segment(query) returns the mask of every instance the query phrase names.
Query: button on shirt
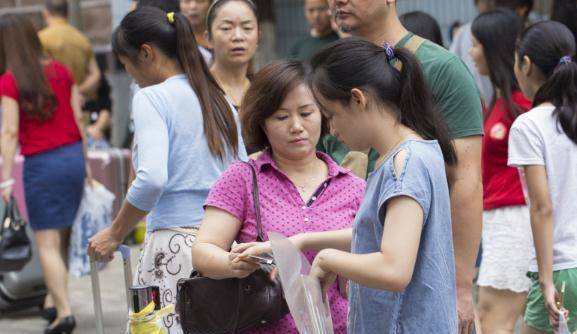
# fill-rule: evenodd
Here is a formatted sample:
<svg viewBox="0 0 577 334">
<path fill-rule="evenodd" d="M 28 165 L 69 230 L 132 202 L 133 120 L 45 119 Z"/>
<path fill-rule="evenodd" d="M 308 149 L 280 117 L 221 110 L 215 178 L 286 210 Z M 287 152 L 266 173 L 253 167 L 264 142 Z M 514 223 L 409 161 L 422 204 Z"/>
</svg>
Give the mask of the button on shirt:
<svg viewBox="0 0 577 334">
<path fill-rule="evenodd" d="M 315 200 L 303 201 L 296 187 L 283 172 L 278 169 L 272 158 L 270 151 L 266 150 L 256 161 L 251 161 L 257 172 L 257 177 L 263 233 L 266 240 L 269 231 L 279 232 L 288 237 L 299 233 L 337 230 L 351 227 L 364 194 L 365 182 L 337 164 L 325 154 L 317 153 L 318 157 L 326 163 L 328 168 L 328 177 L 315 193 Z M 239 218 L 244 223 L 237 237 L 238 242 L 254 242 L 257 237 L 256 225 L 252 194 L 252 176 L 248 165 L 235 161 L 217 181 L 210 192 L 205 205 L 219 208 Z M 341 297 L 335 284 L 329 292 L 329 296 L 335 333 L 346 333 L 347 301 Z M 288 316 L 278 322 L 262 327 L 251 333 L 298 333 L 292 317 Z M 316 254 L 312 252 L 304 252 L 311 263 Z"/>
</svg>

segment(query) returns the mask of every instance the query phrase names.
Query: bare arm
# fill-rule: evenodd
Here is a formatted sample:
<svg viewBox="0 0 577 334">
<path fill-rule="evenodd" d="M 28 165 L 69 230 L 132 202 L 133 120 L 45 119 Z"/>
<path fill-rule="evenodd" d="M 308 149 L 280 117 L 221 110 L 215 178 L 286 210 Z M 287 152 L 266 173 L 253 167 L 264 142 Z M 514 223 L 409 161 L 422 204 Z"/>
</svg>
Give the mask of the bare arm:
<svg viewBox="0 0 577 334">
<path fill-rule="evenodd" d="M 88 147 L 85 129 L 84 127 L 83 120 L 81 102 L 82 98 L 78 88 L 75 84 L 72 88 L 71 101 L 76 123 L 80 133 L 86 167 L 86 179 L 89 185 L 92 185 L 92 175 L 91 170 L 89 166 L 88 154 Z"/>
<path fill-rule="evenodd" d="M 129 233 L 133 231 L 137 224 L 145 218 L 148 213 L 149 212 L 141 210 L 134 206 L 129 202 L 125 200 L 122 205 L 117 216 L 114 220 L 111 229 L 113 234 L 117 239 L 120 244 L 123 240 L 127 237 Z"/>
<path fill-rule="evenodd" d="M 88 64 L 87 72 L 88 73 L 83 82 L 79 83 L 79 87 L 80 93 L 84 96 L 90 96 L 95 93 L 98 89 L 100 82 L 101 77 L 101 73 L 95 58 L 93 54 Z"/>
<path fill-rule="evenodd" d="M 205 213 L 202 223 L 195 242 L 192 247 L 193 267 L 204 276 L 214 279 L 222 279 L 234 277 L 245 277 L 260 267 L 258 264 L 249 261 L 231 262 L 237 255 L 231 255 L 229 250 L 242 225 L 241 221 L 236 217 L 225 211 L 214 207 L 207 207 Z"/>
<path fill-rule="evenodd" d="M 350 252 L 352 237 L 352 228 L 333 231 L 319 232 L 314 232 L 299 234 L 289 238 L 294 244 L 302 250 L 311 250 L 317 252 L 327 248 L 337 249 L 343 251 Z"/>
<path fill-rule="evenodd" d="M 447 168 L 451 200 L 453 236 L 458 297 L 459 301 L 472 302 L 472 288 L 475 264 L 478 253 L 482 231 L 483 191 L 481 173 L 482 136 L 477 136 L 455 139 L 454 143 L 458 158 L 458 164 Z"/>
<path fill-rule="evenodd" d="M 553 284 L 553 212 L 545 166 L 524 166 L 530 200 L 530 209 L 531 223 L 539 271 L 539 279 L 542 284 Z"/>
<path fill-rule="evenodd" d="M 417 257 L 424 218 L 423 208 L 413 199 L 405 196 L 392 198 L 386 205 L 386 216 L 384 220 L 384 229 L 381 243 L 380 252 L 365 254 L 354 254 L 332 249 L 328 249 L 321 251 L 315 260 L 311 274 L 319 276 L 318 267 L 324 272 L 330 272 L 356 282 L 364 286 L 377 289 L 392 291 L 402 291 L 411 281 Z M 331 282 L 323 282 L 324 288 Z M 324 277 L 320 277 L 322 282 Z"/>
<path fill-rule="evenodd" d="M 1 141 L 1 149 L 3 162 L 2 171 L 2 180 L 8 180 L 13 177 L 13 173 L 14 157 L 15 157 L 18 143 L 19 125 L 19 108 L 17 100 L 4 96 L 1 98 L 2 114 Z"/>
<path fill-rule="evenodd" d="M 110 124 L 111 114 L 108 110 L 102 110 L 99 114 L 98 118 L 95 123 L 87 127 L 87 132 L 90 137 L 94 139 L 102 139 L 104 131 L 108 128 Z"/>
<path fill-rule="evenodd" d="M 530 165 L 524 167 L 530 200 L 530 217 L 539 273 L 539 281 L 549 315 L 549 321 L 554 328 L 558 329 L 560 308 L 558 306 L 559 298 L 558 293 L 553 280 L 553 250 L 554 238 L 553 233 L 554 229 L 553 210 L 545 166 L 541 165 Z M 567 317 L 566 310 L 564 310 Z"/>
<path fill-rule="evenodd" d="M 88 162 L 87 157 L 87 143 L 85 130 L 83 122 L 83 119 L 81 103 L 82 97 L 81 97 L 79 88 L 75 84 L 72 88 L 71 104 L 73 109 L 75 120 L 81 136 L 84 154 L 85 156 L 86 162 Z"/>
<path fill-rule="evenodd" d="M 300 251 L 310 250 L 317 252 L 329 248 L 349 252 L 351 247 L 352 235 L 352 228 L 339 230 L 318 232 L 307 232 L 294 235 L 288 238 Z M 270 241 L 264 242 L 253 242 L 240 244 L 233 248 L 231 252 L 238 255 L 238 258 L 242 260 L 248 260 L 250 256 L 257 255 L 270 254 L 272 251 L 272 246 Z"/>
</svg>

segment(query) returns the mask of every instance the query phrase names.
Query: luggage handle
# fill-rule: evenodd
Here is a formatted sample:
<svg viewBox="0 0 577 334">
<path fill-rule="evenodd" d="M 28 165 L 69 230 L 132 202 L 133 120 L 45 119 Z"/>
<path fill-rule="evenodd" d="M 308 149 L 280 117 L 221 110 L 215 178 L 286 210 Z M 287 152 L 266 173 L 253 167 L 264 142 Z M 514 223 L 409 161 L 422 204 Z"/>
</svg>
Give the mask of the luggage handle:
<svg viewBox="0 0 577 334">
<path fill-rule="evenodd" d="M 98 274 L 97 262 L 95 258 L 91 256 L 90 261 L 92 287 L 94 308 L 96 323 L 96 330 L 97 334 L 104 334 L 104 327 L 101 295 L 100 284 Z M 125 286 L 125 290 L 127 305 L 127 315 L 130 307 L 129 289 L 132 285 L 132 271 L 130 259 L 130 255 L 131 251 L 129 247 L 125 245 L 119 245 L 118 250 L 121 254 L 123 263 Z"/>
</svg>

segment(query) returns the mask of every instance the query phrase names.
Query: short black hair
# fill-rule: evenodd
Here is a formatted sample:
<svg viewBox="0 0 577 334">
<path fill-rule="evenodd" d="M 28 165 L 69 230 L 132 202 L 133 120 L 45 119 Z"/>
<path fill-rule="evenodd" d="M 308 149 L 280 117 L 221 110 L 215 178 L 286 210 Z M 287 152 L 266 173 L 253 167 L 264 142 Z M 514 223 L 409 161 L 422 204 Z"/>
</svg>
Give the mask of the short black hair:
<svg viewBox="0 0 577 334">
<path fill-rule="evenodd" d="M 399 18 L 404 27 L 411 32 L 417 35 L 427 39 L 443 47 L 443 40 L 441 30 L 439 25 L 435 18 L 428 14 L 424 12 L 418 11 L 413 11 L 404 14 Z"/>
<path fill-rule="evenodd" d="M 63 17 L 68 17 L 68 5 L 67 0 L 45 0 L 44 3 L 45 8 L 50 14 Z"/>
<path fill-rule="evenodd" d="M 138 0 L 137 4 L 137 8 L 143 7 L 144 6 L 155 7 L 162 10 L 167 13 L 172 12 L 176 12 L 174 13 L 180 12 L 180 1 L 178 0 Z"/>
<path fill-rule="evenodd" d="M 505 7 L 514 10 L 521 8 L 527 8 L 527 13 L 531 12 L 534 6 L 534 0 L 496 0 L 494 4 L 498 7 Z"/>
</svg>

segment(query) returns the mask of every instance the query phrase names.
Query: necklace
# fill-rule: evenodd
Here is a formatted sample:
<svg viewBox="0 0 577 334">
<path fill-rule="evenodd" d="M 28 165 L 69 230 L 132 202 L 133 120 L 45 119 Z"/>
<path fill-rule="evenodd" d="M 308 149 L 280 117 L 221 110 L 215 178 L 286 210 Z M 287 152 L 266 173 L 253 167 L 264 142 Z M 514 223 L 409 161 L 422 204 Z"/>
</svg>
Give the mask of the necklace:
<svg viewBox="0 0 577 334">
<path fill-rule="evenodd" d="M 307 189 L 311 183 L 314 183 L 315 179 L 316 178 L 310 178 L 303 183 L 305 184 L 298 184 L 294 183 L 294 184 L 301 195 L 306 194 L 307 190 Z"/>
<path fill-rule="evenodd" d="M 324 168 L 322 172 L 323 176 L 319 176 L 319 172 L 315 175 L 307 178 L 301 182 L 296 182 L 293 180 L 291 180 L 297 189 L 300 195 L 303 196 L 307 194 L 307 191 L 311 190 L 310 187 L 314 187 L 318 185 L 320 183 L 319 180 L 323 180 L 326 178 L 326 174 L 329 170 L 325 171 Z M 324 162 L 320 161 L 318 162 L 321 162 L 323 167 L 327 168 Z"/>
</svg>

